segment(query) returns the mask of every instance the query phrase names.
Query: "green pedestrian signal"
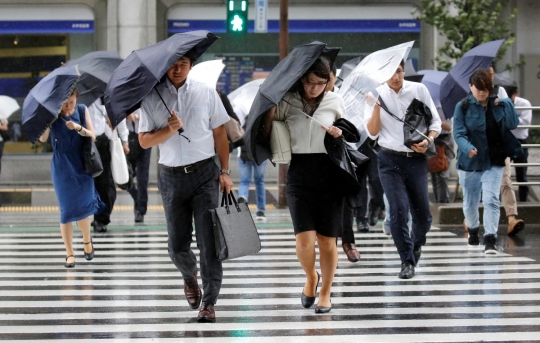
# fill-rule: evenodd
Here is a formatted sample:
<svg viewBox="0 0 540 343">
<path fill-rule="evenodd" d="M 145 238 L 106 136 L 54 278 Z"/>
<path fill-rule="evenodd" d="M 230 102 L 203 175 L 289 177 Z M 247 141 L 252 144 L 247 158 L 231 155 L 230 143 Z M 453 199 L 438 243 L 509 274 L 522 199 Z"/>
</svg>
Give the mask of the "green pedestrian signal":
<svg viewBox="0 0 540 343">
<path fill-rule="evenodd" d="M 248 7 L 249 3 L 248 0 L 227 0 L 227 17 L 226 21 L 227 29 L 227 33 L 233 33 L 237 34 L 242 33 L 247 33 L 248 29 Z"/>
</svg>

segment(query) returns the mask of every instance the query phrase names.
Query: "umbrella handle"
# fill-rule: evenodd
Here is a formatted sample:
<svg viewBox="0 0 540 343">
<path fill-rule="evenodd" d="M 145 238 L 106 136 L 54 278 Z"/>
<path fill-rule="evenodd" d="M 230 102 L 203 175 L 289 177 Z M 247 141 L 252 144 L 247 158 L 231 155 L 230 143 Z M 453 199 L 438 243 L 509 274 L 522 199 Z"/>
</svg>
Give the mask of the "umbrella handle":
<svg viewBox="0 0 540 343">
<path fill-rule="evenodd" d="M 155 85 L 154 88 L 164 105 L 171 116 L 172 118 L 173 114 L 172 113 L 165 102 L 161 95 Z M 177 130 L 177 133 L 181 135 L 184 131 L 184 129 L 182 127 Z M 185 138 L 189 140 L 188 138 L 184 136 Z"/>
</svg>

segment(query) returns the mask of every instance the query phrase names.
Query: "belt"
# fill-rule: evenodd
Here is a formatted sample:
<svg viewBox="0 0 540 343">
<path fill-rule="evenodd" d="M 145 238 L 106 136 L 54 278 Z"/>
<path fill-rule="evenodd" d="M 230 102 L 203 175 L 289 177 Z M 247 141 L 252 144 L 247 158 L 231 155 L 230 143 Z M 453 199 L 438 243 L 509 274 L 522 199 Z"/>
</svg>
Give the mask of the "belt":
<svg viewBox="0 0 540 343">
<path fill-rule="evenodd" d="M 204 160 L 199 161 L 189 165 L 183 166 L 171 167 L 160 164 L 160 165 L 164 170 L 186 174 L 191 173 L 196 171 L 205 164 L 213 160 L 213 158 L 212 157 Z"/>
<path fill-rule="evenodd" d="M 415 152 L 405 152 L 392 150 L 384 147 L 380 146 L 380 150 L 390 154 L 392 154 L 407 157 L 425 157 L 425 155 L 421 153 Z"/>
</svg>

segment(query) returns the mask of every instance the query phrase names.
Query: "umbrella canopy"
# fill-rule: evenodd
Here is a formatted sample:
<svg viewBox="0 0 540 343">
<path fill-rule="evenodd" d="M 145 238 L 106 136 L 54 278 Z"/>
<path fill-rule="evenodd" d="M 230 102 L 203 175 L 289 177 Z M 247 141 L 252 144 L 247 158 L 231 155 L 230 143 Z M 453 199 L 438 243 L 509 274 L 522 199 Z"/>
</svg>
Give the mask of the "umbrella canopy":
<svg viewBox="0 0 540 343">
<path fill-rule="evenodd" d="M 261 85 L 249 112 L 249 117 L 244 140 L 247 144 L 247 151 L 253 158 L 259 166 L 264 161 L 271 157 L 271 151 L 267 145 L 259 140 L 257 135 L 264 118 L 264 114 L 272 107 L 278 104 L 285 94 L 290 91 L 296 91 L 300 89 L 301 85 L 299 79 L 309 68 L 319 56 L 325 56 L 329 58 L 331 64 L 334 63 L 338 53 L 341 48 L 335 48 L 327 47 L 325 43 L 315 41 L 308 44 L 295 47 L 286 58 L 279 62 Z"/>
<path fill-rule="evenodd" d="M 364 112 L 365 104 L 364 95 L 370 92 L 376 93 L 375 89 L 382 84 L 391 78 L 399 66 L 401 61 L 407 58 L 407 55 L 415 42 L 411 41 L 385 49 L 377 51 L 365 57 L 351 73 L 344 80 L 342 86 L 337 93 L 342 96 L 345 106 L 345 118 L 352 122 L 357 128 L 361 134 L 361 138 L 358 144 L 362 144 L 367 137 L 364 125 Z"/>
<path fill-rule="evenodd" d="M 337 76 L 337 78 L 335 84 L 337 87 L 341 87 L 344 79 L 352 72 L 365 56 L 360 56 L 353 59 L 347 61 L 343 63 Z"/>
<path fill-rule="evenodd" d="M 233 108 L 239 119 L 241 124 L 243 125 L 246 117 L 254 101 L 260 86 L 265 80 L 265 78 L 260 78 L 262 79 L 253 80 L 243 85 L 232 92 L 228 96 Z"/>
<path fill-rule="evenodd" d="M 161 81 L 170 67 L 190 50 L 195 58 L 199 57 L 219 38 L 208 31 L 201 30 L 176 34 L 162 41 L 148 47 L 133 51 L 116 69 L 110 79 L 105 92 L 105 104 L 109 118 L 113 127 L 117 126 L 122 120 L 139 108 L 144 97 L 150 93 L 157 83 Z"/>
<path fill-rule="evenodd" d="M 0 119 L 2 119 L 6 120 L 15 112 L 20 109 L 18 102 L 14 99 L 8 96 L 1 95 L 0 98 Z"/>
<path fill-rule="evenodd" d="M 215 89 L 218 80 L 220 75 L 224 69 L 225 65 L 221 60 L 211 60 L 196 64 L 191 70 L 188 77 L 193 80 L 204 83 Z"/>
<path fill-rule="evenodd" d="M 417 72 L 414 67 L 412 59 L 408 59 L 405 63 L 405 74 L 404 79 L 408 81 L 417 82 L 421 82 L 423 77 L 423 75 L 418 73 Z"/>
<path fill-rule="evenodd" d="M 494 83 L 495 85 L 506 86 L 516 86 L 516 82 L 514 81 L 512 76 L 509 70 L 505 70 L 505 71 L 499 73 L 495 73 L 495 78 Z"/>
<path fill-rule="evenodd" d="M 441 105 L 447 119 L 453 116 L 456 104 L 461 100 L 466 97 L 469 92 L 469 78 L 475 70 L 482 68 L 488 68 L 492 62 L 504 40 L 498 40 L 479 45 L 465 53 L 441 83 Z"/>
<path fill-rule="evenodd" d="M 77 65 L 81 76 L 76 86 L 79 91 L 77 102 L 89 106 L 100 97 L 104 95 L 106 87 L 115 69 L 121 64 L 122 60 L 116 51 L 96 51 L 87 54 L 77 59 L 71 60 L 65 63 L 68 66 Z"/>
<path fill-rule="evenodd" d="M 80 75 L 77 66 L 65 66 L 56 69 L 45 77 L 35 86 L 31 89 L 23 104 L 22 117 L 22 125 L 29 140 L 34 144 L 41 135 L 57 118 L 61 110 L 63 104 L 71 94 Z"/>
<path fill-rule="evenodd" d="M 440 96 L 440 92 L 442 80 L 448 75 L 448 72 L 432 70 L 421 70 L 417 72 L 422 75 L 423 75 L 423 79 L 422 79 L 421 83 L 424 84 L 430 93 L 431 96 L 436 107 L 441 107 Z"/>
</svg>

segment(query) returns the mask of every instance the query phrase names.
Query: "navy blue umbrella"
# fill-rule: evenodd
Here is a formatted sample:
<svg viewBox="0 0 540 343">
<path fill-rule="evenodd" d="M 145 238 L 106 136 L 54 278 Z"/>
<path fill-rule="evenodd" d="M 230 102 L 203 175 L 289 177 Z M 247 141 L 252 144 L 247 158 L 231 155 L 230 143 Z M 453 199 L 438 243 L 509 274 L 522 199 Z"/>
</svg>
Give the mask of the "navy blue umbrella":
<svg viewBox="0 0 540 343">
<path fill-rule="evenodd" d="M 448 75 L 448 72 L 443 71 L 429 70 L 421 70 L 417 72 L 423 76 L 421 83 L 426 86 L 436 107 L 441 107 L 440 94 L 442 80 Z M 448 117 L 451 118 L 453 114 Z"/>
<path fill-rule="evenodd" d="M 504 40 L 497 40 L 479 45 L 465 53 L 441 83 L 441 89 L 440 93 L 442 108 L 447 119 L 453 117 L 456 104 L 468 95 L 469 91 L 469 78 L 475 70 L 488 68 L 492 62 Z"/>
<path fill-rule="evenodd" d="M 116 51 L 94 51 L 76 59 L 66 62 L 66 66 L 77 65 L 81 76 L 76 86 L 79 91 L 77 102 L 88 106 L 90 105 L 99 98 L 104 95 L 106 87 L 115 69 L 121 64 L 122 60 Z"/>
<path fill-rule="evenodd" d="M 54 121 L 58 116 L 64 103 L 72 92 L 80 75 L 76 65 L 57 68 L 41 80 L 30 91 L 23 104 L 22 117 L 22 125 L 29 140 L 34 144 L 41 135 Z"/>
<path fill-rule="evenodd" d="M 208 31 L 202 30 L 176 34 L 162 41 L 148 47 L 133 51 L 117 68 L 110 79 L 105 92 L 105 104 L 111 124 L 115 127 L 130 114 L 140 107 L 141 102 L 164 77 L 168 69 L 190 50 L 196 59 L 201 55 L 219 38 Z"/>
<path fill-rule="evenodd" d="M 327 47 L 325 43 L 315 41 L 311 43 L 295 47 L 286 58 L 279 62 L 260 86 L 249 113 L 249 119 L 247 123 L 246 131 L 244 140 L 247 145 L 248 153 L 251 154 L 258 165 L 267 159 L 271 157 L 271 151 L 265 142 L 261 141 L 258 136 L 260 127 L 263 123 L 264 115 L 270 108 L 278 104 L 287 92 L 299 90 L 302 86 L 299 80 L 301 76 L 305 73 L 318 57 L 322 55 L 329 58 L 330 64 L 334 63 L 338 53 L 341 48 L 333 48 Z"/>
</svg>

